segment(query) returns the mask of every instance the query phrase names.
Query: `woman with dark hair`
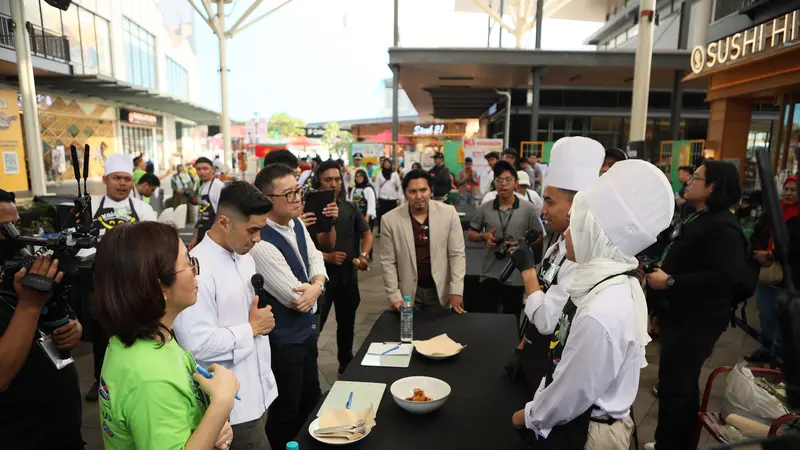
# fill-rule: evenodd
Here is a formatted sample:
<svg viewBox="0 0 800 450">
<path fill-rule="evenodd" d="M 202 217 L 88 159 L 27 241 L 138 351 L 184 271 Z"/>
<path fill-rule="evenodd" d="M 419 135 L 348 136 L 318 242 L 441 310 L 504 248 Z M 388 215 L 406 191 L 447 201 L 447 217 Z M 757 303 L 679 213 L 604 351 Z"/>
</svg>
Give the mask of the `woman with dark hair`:
<svg viewBox="0 0 800 450">
<path fill-rule="evenodd" d="M 364 169 L 357 169 L 354 177 L 355 183 L 354 187 L 350 191 L 348 197 L 348 201 L 354 202 L 364 217 L 367 222 L 371 226 L 376 216 L 376 195 L 375 190 L 370 183 L 367 173 Z"/>
<path fill-rule="evenodd" d="M 378 211 L 377 215 L 378 235 L 380 237 L 381 227 L 381 217 L 396 207 L 401 197 L 401 186 L 402 182 L 400 176 L 392 168 L 392 160 L 386 157 L 382 162 L 382 170 L 377 174 L 375 186 L 377 187 L 378 195 Z"/>
<path fill-rule="evenodd" d="M 228 420 L 240 384 L 231 370 L 215 364 L 207 368 L 215 376 L 207 380 L 196 372 L 196 363 L 192 355 L 178 346 L 171 328 L 177 315 L 195 303 L 197 298 L 197 283 L 195 278 L 200 269 L 196 259 L 191 258 L 175 227 L 155 222 L 141 222 L 115 228 L 104 236 L 98 248 L 94 265 L 95 308 L 98 321 L 112 337 L 107 348 L 99 385 L 101 424 L 105 448 L 115 450 L 145 448 L 226 449 L 230 447 L 232 433 Z"/>
<path fill-rule="evenodd" d="M 699 401 L 698 380 L 703 363 L 710 355 L 719 337 L 726 330 L 733 303 L 753 289 L 755 282 L 744 234 L 737 219 L 730 209 L 739 202 L 741 195 L 738 170 L 731 163 L 707 160 L 694 173 L 683 196 L 695 211 L 675 227 L 663 259 L 662 267 L 647 275 L 647 282 L 660 326 L 659 395 L 658 427 L 655 434 L 656 444 L 647 444 L 646 449 L 686 450 L 695 448 L 695 435 Z"/>
<path fill-rule="evenodd" d="M 774 354 L 779 355 L 780 343 L 777 320 L 777 295 L 787 277 L 791 277 L 797 287 L 800 283 L 800 242 L 795 238 L 796 233 L 790 233 L 789 250 L 789 255 L 792 273 L 782 273 L 782 280 L 768 280 L 760 281 L 756 290 L 756 298 L 760 327 L 760 348 L 744 358 L 750 362 L 766 362 L 774 360 Z M 769 268 L 776 264 L 776 259 L 771 222 L 765 209 L 760 217 L 750 241 L 751 247 L 755 258 L 762 268 Z M 797 176 L 791 176 L 784 181 L 782 196 L 780 202 L 784 220 L 790 230 L 797 229 L 798 213 Z"/>
</svg>

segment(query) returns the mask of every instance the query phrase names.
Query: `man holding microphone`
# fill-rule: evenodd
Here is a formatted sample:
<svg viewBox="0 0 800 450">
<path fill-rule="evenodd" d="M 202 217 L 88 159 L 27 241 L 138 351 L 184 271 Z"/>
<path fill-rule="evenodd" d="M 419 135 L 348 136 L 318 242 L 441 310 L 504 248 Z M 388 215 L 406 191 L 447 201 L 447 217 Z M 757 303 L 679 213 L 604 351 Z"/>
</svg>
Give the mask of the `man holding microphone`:
<svg viewBox="0 0 800 450">
<path fill-rule="evenodd" d="M 255 243 L 260 240 L 260 232 L 267 222 L 267 215 L 273 204 L 256 188 L 247 182 L 234 182 L 220 192 L 219 209 L 208 235 L 189 254 L 198 260 L 203 270 L 197 278 L 198 288 L 197 303 L 180 313 L 174 323 L 175 334 L 182 347 L 191 352 L 202 367 L 217 363 L 234 371 L 241 385 L 239 395 L 230 417 L 234 438 L 230 449 L 270 449 L 265 432 L 266 411 L 278 396 L 277 386 L 272 370 L 272 352 L 268 335 L 275 327 L 275 320 L 270 307 L 258 308 L 259 299 L 252 293 L 251 280 L 256 271 L 254 259 L 248 253 Z"/>
</svg>

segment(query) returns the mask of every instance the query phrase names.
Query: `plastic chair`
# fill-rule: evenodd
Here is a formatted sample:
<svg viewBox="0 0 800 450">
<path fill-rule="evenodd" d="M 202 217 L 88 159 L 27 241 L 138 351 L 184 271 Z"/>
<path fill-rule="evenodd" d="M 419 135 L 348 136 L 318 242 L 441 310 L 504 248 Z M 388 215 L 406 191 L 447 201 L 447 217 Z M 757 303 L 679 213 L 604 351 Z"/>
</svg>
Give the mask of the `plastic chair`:
<svg viewBox="0 0 800 450">
<path fill-rule="evenodd" d="M 174 209 L 171 207 L 163 210 L 158 218 L 158 222 L 164 223 L 169 222 L 174 222 Z"/>
<path fill-rule="evenodd" d="M 178 206 L 174 210 L 174 216 L 173 221 L 177 228 L 181 229 L 186 227 L 187 205 L 183 204 Z"/>
<path fill-rule="evenodd" d="M 694 448 L 698 449 L 700 437 L 704 427 L 717 442 L 724 443 L 718 431 L 722 427 L 725 425 L 725 419 L 720 412 L 709 412 L 707 408 L 714 380 L 720 375 L 726 372 L 733 370 L 734 366 L 725 366 L 717 369 L 711 373 L 706 383 L 698 416 L 698 422 Z M 770 427 L 768 434 L 769 437 L 776 435 L 782 425 L 791 420 L 800 418 L 800 414 L 796 413 L 790 413 L 779 417 L 774 421 Z M 777 382 L 780 382 L 783 378 L 783 373 L 777 370 L 765 368 L 751 367 L 747 368 L 754 374 L 763 374 L 774 375 Z"/>
</svg>

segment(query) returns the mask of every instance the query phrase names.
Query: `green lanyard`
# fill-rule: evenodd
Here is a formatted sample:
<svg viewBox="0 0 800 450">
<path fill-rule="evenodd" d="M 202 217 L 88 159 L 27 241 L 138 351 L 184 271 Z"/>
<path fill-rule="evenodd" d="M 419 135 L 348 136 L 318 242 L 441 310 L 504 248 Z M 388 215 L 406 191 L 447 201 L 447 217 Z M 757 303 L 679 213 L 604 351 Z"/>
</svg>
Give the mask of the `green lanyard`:
<svg viewBox="0 0 800 450">
<path fill-rule="evenodd" d="M 708 209 L 702 209 L 704 210 L 697 211 L 691 214 L 686 218 L 679 224 L 677 229 L 673 231 L 669 244 L 665 248 L 660 259 L 660 262 L 663 263 L 673 243 L 680 235 L 683 231 L 684 227 L 688 226 L 695 221 L 704 214 L 708 212 Z"/>
</svg>

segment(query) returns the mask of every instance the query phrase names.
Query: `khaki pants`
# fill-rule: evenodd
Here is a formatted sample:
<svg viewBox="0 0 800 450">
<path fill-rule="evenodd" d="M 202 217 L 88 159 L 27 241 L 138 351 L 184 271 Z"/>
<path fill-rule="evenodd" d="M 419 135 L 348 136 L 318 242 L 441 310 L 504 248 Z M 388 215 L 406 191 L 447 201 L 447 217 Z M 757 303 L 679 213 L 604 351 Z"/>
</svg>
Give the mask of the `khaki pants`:
<svg viewBox="0 0 800 450">
<path fill-rule="evenodd" d="M 585 450 L 625 450 L 629 449 L 634 426 L 633 419 L 629 416 L 624 419 L 618 420 L 611 425 L 594 421 L 590 421 L 588 435 Z"/>
</svg>

